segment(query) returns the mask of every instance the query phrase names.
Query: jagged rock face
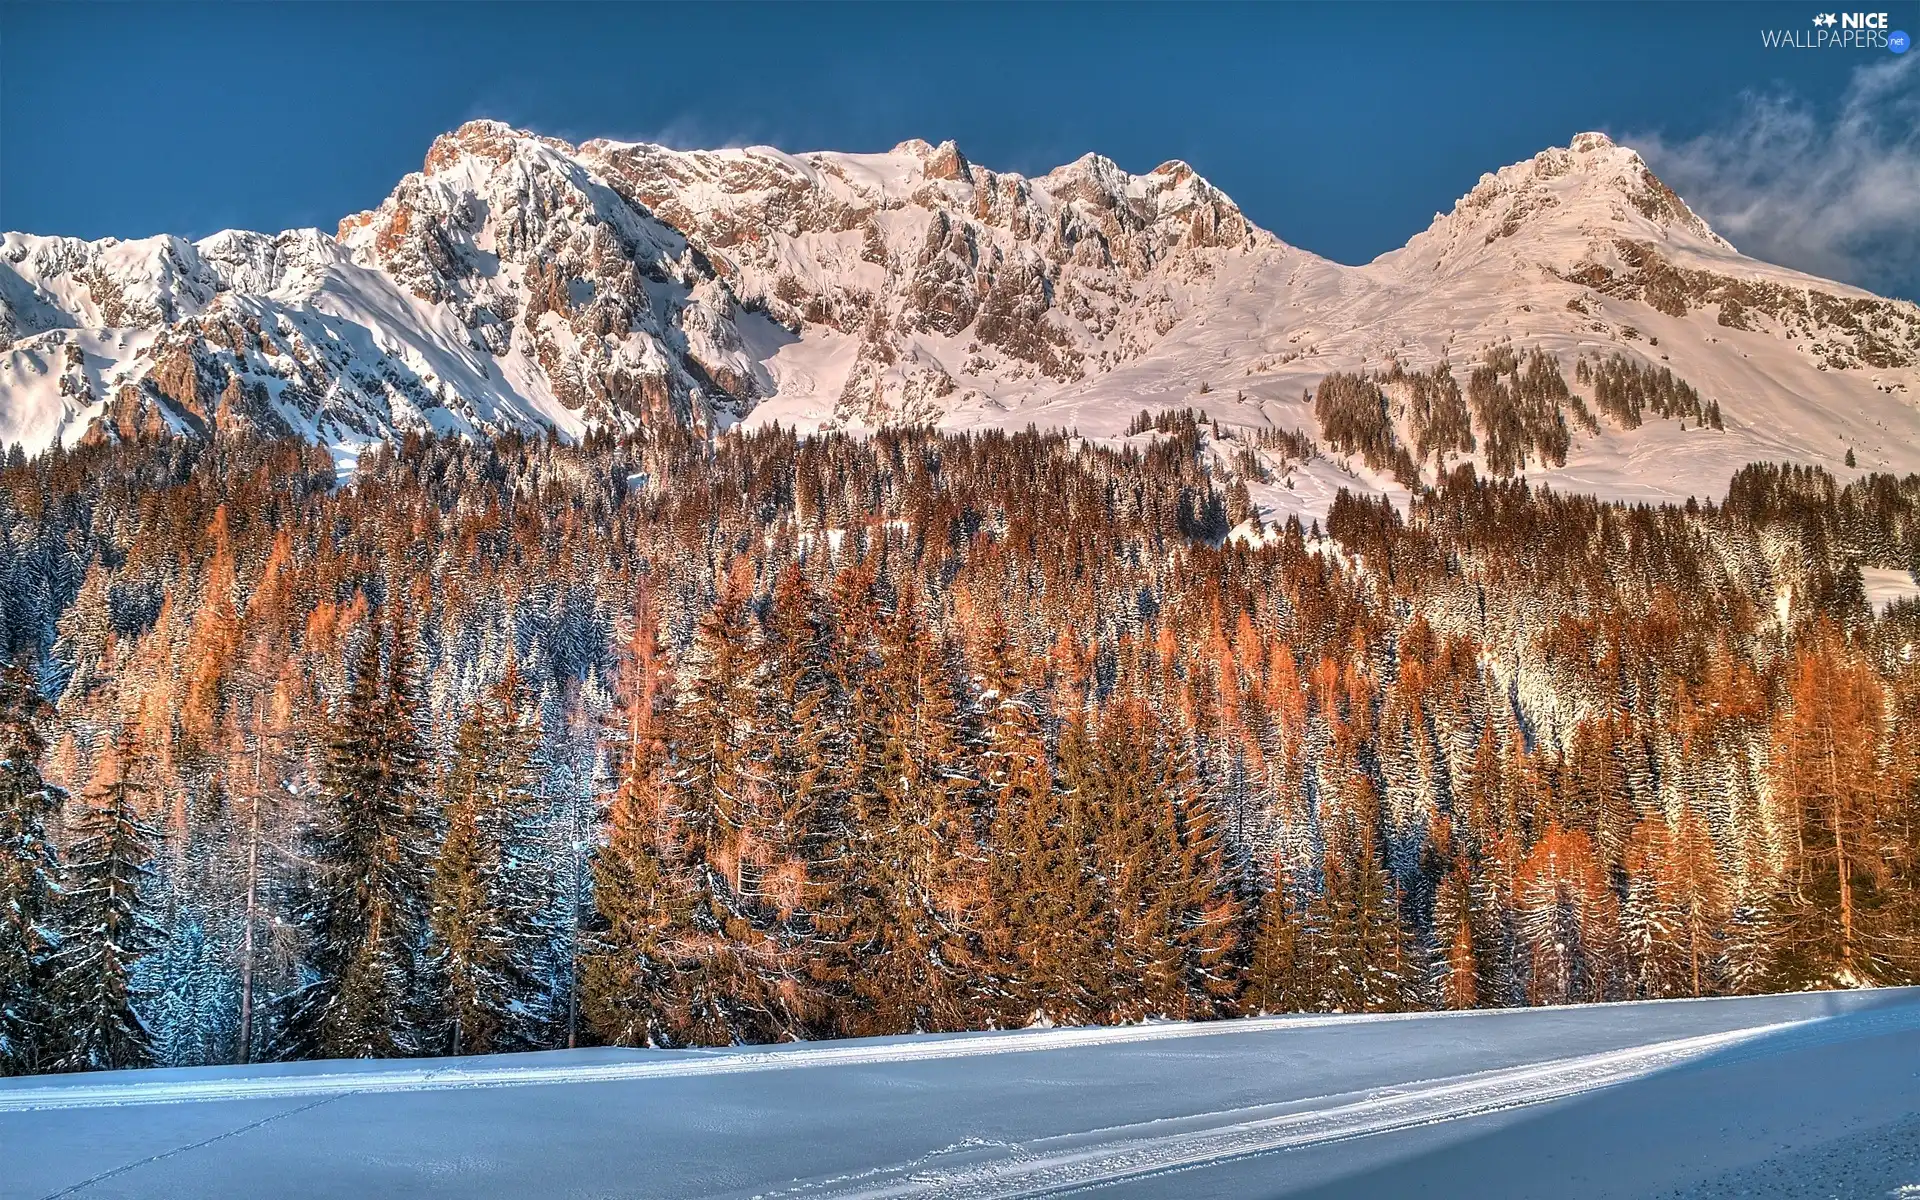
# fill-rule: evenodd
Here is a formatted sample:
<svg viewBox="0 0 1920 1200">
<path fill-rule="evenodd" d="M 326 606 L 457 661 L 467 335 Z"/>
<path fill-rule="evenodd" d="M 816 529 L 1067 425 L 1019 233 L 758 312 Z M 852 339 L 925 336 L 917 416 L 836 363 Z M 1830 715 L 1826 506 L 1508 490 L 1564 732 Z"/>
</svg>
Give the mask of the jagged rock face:
<svg viewBox="0 0 1920 1200">
<path fill-rule="evenodd" d="M 1035 181 L 974 166 L 952 143 L 907 142 L 886 155 L 786 154 L 772 150 L 676 151 L 657 146 L 592 142 L 580 147 L 480 120 L 435 140 L 420 172 L 405 177 L 380 208 L 346 217 L 332 237 L 312 231 L 99 243 L 9 235 L 0 269 L 0 335 L 8 345 L 55 328 L 130 329 L 152 334 L 97 377 L 70 384 L 55 428 L 92 421 L 98 436 L 249 427 L 352 443 L 423 426 L 484 434 L 511 426 L 564 432 L 670 421 L 705 427 L 740 420 L 776 387 L 763 361 L 767 346 L 823 333 L 851 339 L 850 368 L 838 383 L 833 419 L 863 425 L 938 419 L 964 385 L 976 397 L 1010 380 L 1063 383 L 1142 353 L 1181 311 L 1174 288 L 1206 279 L 1218 258 L 1271 243 L 1221 194 L 1179 162 L 1137 178 L 1092 155 Z"/>
<path fill-rule="evenodd" d="M 448 340 L 451 322 L 408 306 L 389 277 L 358 265 L 333 238 L 308 229 L 274 236 L 231 231 L 192 244 L 171 238 L 89 244 L 8 234 L 0 265 L 0 292 L 16 317 L 12 355 L 39 357 L 39 347 L 56 339 L 78 352 L 72 380 L 61 385 L 64 404 L 49 423 L 41 412 L 43 438 L 174 433 L 202 436 L 229 429 L 299 434 L 342 446 L 386 438 L 406 429 L 431 426 L 480 432 L 538 427 L 538 412 L 513 408 L 484 357 Z M 11 361 L 0 381 L 11 396 L 33 372 L 30 363 Z"/>
<path fill-rule="evenodd" d="M 1529 160 L 1487 175 L 1423 236 L 1415 238 L 1406 252 L 1458 258 L 1460 246 L 1488 245 L 1526 229 L 1558 228 L 1591 238 L 1604 228 L 1641 229 L 1666 237 L 1681 237 L 1725 252 L 1733 249 L 1653 173 L 1637 153 L 1596 132 L 1576 136 L 1569 147 L 1548 148 Z M 1445 241 L 1445 249 L 1422 244 Z"/>
<path fill-rule="evenodd" d="M 1228 199 L 1179 162 L 1138 178 L 1093 155 L 1034 181 L 972 165 L 951 141 L 936 147 L 914 139 L 885 155 L 789 154 L 763 149 L 686 153 L 656 146 L 589 142 L 578 153 L 611 187 L 684 236 L 741 301 L 764 311 L 792 331 L 818 325 L 859 339 L 852 369 L 841 391 L 836 415 L 857 423 L 932 417 L 969 376 L 976 392 L 1008 378 L 1069 382 L 1139 354 L 1152 341 L 1140 328 L 1165 328 L 1171 285 L 1206 279 L 1220 254 L 1245 254 L 1272 243 Z"/>
<path fill-rule="evenodd" d="M 380 209 L 344 220 L 338 237 L 360 260 L 382 269 L 424 302 L 448 306 L 486 349 L 498 354 L 520 339 L 562 404 L 594 423 L 743 416 L 771 387 L 749 354 L 738 321 L 741 311 L 763 314 L 791 335 L 817 326 L 858 340 L 834 415 L 855 425 L 938 419 L 963 376 L 1070 381 L 1085 376 L 1090 357 L 1109 364 L 1139 352 L 1151 338 L 1116 336 L 1124 323 L 1154 322 L 1168 305 L 1166 280 L 1202 278 L 1211 268 L 1206 252 L 1247 252 L 1264 240 L 1232 203 L 1179 162 L 1137 178 L 1092 155 L 1034 182 L 975 166 L 951 143 L 906 142 L 887 155 L 787 154 L 767 149 L 692 151 L 598 141 L 575 147 L 479 121 L 435 141 L 423 173 L 408 177 Z"/>
<path fill-rule="evenodd" d="M 1721 327 L 1749 332 L 1771 331 L 1802 344 L 1821 369 L 1910 368 L 1920 365 L 1920 311 L 1911 305 L 1869 296 L 1848 295 L 1792 282 L 1742 278 L 1711 270 L 1678 266 L 1652 242 L 1622 238 L 1568 272 L 1565 278 L 1602 295 L 1640 300 L 1657 311 L 1678 318 L 1700 311 L 1710 312 Z"/>
<path fill-rule="evenodd" d="M 556 404 L 588 425 L 618 426 L 669 420 L 698 424 L 746 414 L 763 386 L 733 324 L 736 303 L 684 238 L 610 187 L 562 142 L 520 134 L 493 123 L 476 122 L 434 141 L 423 172 L 408 176 L 379 209 L 344 219 L 337 236 L 357 260 L 387 273 L 420 301 L 452 310 L 475 349 L 499 358 L 516 349 L 532 361 Z"/>
</svg>

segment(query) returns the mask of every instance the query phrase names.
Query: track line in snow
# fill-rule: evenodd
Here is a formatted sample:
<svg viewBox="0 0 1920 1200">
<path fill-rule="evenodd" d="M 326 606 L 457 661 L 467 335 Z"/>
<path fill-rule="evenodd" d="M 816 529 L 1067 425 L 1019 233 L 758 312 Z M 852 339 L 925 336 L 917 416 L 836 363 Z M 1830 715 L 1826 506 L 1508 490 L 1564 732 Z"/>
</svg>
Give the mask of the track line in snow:
<svg viewBox="0 0 1920 1200">
<path fill-rule="evenodd" d="M 332 1102 L 336 1096 L 325 1096 L 300 1106 L 271 1114 L 232 1129 L 222 1131 L 100 1172 L 48 1194 L 42 1200 L 58 1200 L 78 1193 L 94 1185 L 157 1162 L 163 1161 L 254 1130 L 283 1119 L 293 1117 Z"/>
<path fill-rule="evenodd" d="M 1616 1085 L 1705 1056 L 1821 1023 L 1817 1017 L 1645 1045 L 1341 1097 L 1329 1106 L 1166 1134 L 1148 1132 L 1162 1120 L 1135 1126 L 1132 1134 L 1113 1129 L 1050 1137 L 1016 1145 L 980 1146 L 974 1154 L 943 1153 L 896 1166 L 754 1192 L 755 1200 L 1012 1200 L 1063 1194 L 1265 1154 L 1398 1131 L 1548 1102 Z"/>
</svg>

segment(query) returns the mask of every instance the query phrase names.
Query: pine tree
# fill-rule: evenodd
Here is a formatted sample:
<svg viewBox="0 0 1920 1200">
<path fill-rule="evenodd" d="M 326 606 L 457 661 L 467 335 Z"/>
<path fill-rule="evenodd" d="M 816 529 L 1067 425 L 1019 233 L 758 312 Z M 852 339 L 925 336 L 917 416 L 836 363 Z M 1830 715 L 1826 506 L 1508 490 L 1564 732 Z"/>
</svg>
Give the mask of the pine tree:
<svg viewBox="0 0 1920 1200">
<path fill-rule="evenodd" d="M 552 1021 L 542 972 L 551 968 L 553 930 L 545 915 L 552 909 L 561 882 L 542 856 L 546 809 L 541 785 L 547 764 L 539 715 L 517 661 L 510 657 L 498 685 L 486 699 L 492 728 L 479 761 L 487 765 L 475 775 L 482 801 L 476 808 L 476 827 L 497 849 L 501 868 L 491 900 L 501 926 L 493 935 L 503 955 L 514 996 L 512 1017 L 502 1028 L 508 1045 L 539 1046 L 542 1027 Z"/>
<path fill-rule="evenodd" d="M 1684 969 L 1679 958 L 1683 951 L 1679 938 L 1680 918 L 1663 877 L 1670 852 L 1671 833 L 1664 818 L 1656 816 L 1636 827 L 1626 853 L 1627 886 L 1621 904 L 1622 937 L 1633 993 L 1643 998 L 1661 998 L 1681 994 Z"/>
<path fill-rule="evenodd" d="M 29 672 L 17 664 L 0 669 L 0 842 L 0 1075 L 33 1072 L 47 1050 L 49 961 L 59 944 L 56 908 L 59 895 L 59 861 L 47 830 L 47 821 L 64 800 L 64 793 L 41 778 L 40 760 L 46 748 L 39 726 L 44 704 Z"/>
<path fill-rule="evenodd" d="M 977 906 L 976 876 L 980 858 L 969 823 L 958 751 L 964 741 L 947 662 L 918 614 L 912 594 L 898 598 L 874 645 L 858 647 L 849 713 L 849 746 L 836 772 L 843 808 L 834 835 L 818 918 L 831 962 L 824 974 L 848 989 L 840 1023 L 843 1032 L 854 1036 L 961 1029 L 970 1022 L 969 974 L 974 960 L 970 926 Z"/>
<path fill-rule="evenodd" d="M 230 675 L 236 668 L 235 656 L 240 644 L 241 621 L 236 606 L 237 586 L 227 510 L 224 505 L 218 508 L 206 535 L 211 551 L 182 653 L 183 677 L 178 717 L 182 749 L 189 757 L 206 753 L 212 748 L 217 723 L 231 686 Z"/>
<path fill-rule="evenodd" d="M 1618 907 L 1594 856 L 1591 840 L 1584 834 L 1548 826 L 1520 868 L 1516 896 L 1519 932 L 1530 956 L 1528 1001 L 1537 1005 L 1611 999 L 1618 944 Z"/>
<path fill-rule="evenodd" d="M 445 1047 L 450 1054 L 492 1049 L 511 1015 L 514 980 L 508 963 L 514 948 L 501 937 L 505 923 L 495 905 L 501 888 L 501 852 L 481 813 L 492 800 L 492 714 L 482 705 L 474 705 L 453 744 L 453 761 L 442 781 L 444 827 L 428 902 L 430 968 L 447 1032 Z"/>
<path fill-rule="evenodd" d="M 593 866 L 598 924 L 580 964 L 581 1009 L 588 1027 L 603 1043 L 624 1046 L 668 1046 L 685 1044 L 693 1033 L 682 999 L 680 965 L 686 956 L 694 905 L 686 887 L 659 851 L 663 783 L 659 763 L 642 754 L 632 763 L 610 811 L 608 839 L 595 855 Z"/>
<path fill-rule="evenodd" d="M 514 854 L 538 773 L 531 729 L 518 717 L 518 675 L 511 665 L 498 690 L 473 706 L 456 737 L 452 761 L 441 782 L 443 833 L 429 896 L 429 972 L 436 995 L 435 1007 L 449 1053 L 478 1053 L 532 1043 L 527 1012 L 536 989 L 533 960 L 543 933 L 536 922 L 541 900 L 528 885 L 536 866 Z"/>
<path fill-rule="evenodd" d="M 791 1034 L 795 1021 L 786 1001 L 788 969 L 773 930 L 777 918 L 761 900 L 760 887 L 765 871 L 778 858 L 777 835 L 770 833 L 795 797 L 777 795 L 769 786 L 769 766 L 781 734 L 760 724 L 771 671 L 768 645 L 751 612 L 751 582 L 743 561 L 724 578 L 715 606 L 700 623 L 674 699 L 673 752 L 669 760 L 668 816 L 676 843 L 673 867 L 690 889 L 692 910 L 678 965 L 681 1037 L 701 1045 L 767 1041 Z"/>
<path fill-rule="evenodd" d="M 1714 981 L 1726 923 L 1731 914 L 1731 903 L 1704 821 L 1689 807 L 1683 807 L 1674 823 L 1655 816 L 1636 829 L 1625 860 L 1629 884 L 1621 908 L 1621 923 L 1627 957 L 1638 991 L 1645 996 L 1705 995 Z"/>
<path fill-rule="evenodd" d="M 817 889 L 816 872 L 831 797 L 828 773 L 838 731 L 830 665 L 832 633 L 820 602 L 796 564 L 783 572 L 766 606 L 763 634 L 766 685 L 758 699 L 750 741 L 758 778 L 753 817 L 761 914 L 785 948 L 803 949 L 813 934 L 807 914 Z"/>
<path fill-rule="evenodd" d="M 1264 892 L 1254 910 L 1245 990 L 1241 998 L 1241 1011 L 1254 1015 L 1312 1010 L 1316 1001 L 1303 957 L 1306 949 L 1302 932 L 1302 918 L 1283 865 L 1276 863 L 1272 886 Z"/>
<path fill-rule="evenodd" d="M 609 813 L 607 840 L 597 849 L 592 863 L 597 920 L 580 963 L 581 1010 L 589 1029 L 603 1043 L 624 1046 L 678 1045 L 684 1032 L 677 992 L 676 960 L 691 924 L 692 902 L 661 853 L 672 689 L 650 593 L 642 590 L 636 606 L 635 628 L 625 672 L 628 722 L 623 738 L 628 761 Z"/>
<path fill-rule="evenodd" d="M 760 747 L 753 742 L 753 717 L 766 684 L 767 658 L 749 609 L 749 583 L 742 570 L 727 574 L 713 609 L 700 621 L 675 700 L 674 815 L 691 854 L 716 876 L 720 904 L 731 909 L 738 903 L 746 841 L 758 797 Z"/>
<path fill-rule="evenodd" d="M 988 840 L 987 899 L 978 924 L 990 979 L 987 1004 L 1000 1024 L 1012 1026 L 1039 1019 L 1059 1024 L 1083 1023 L 1097 1010 L 1089 979 L 1098 955 L 1096 933 L 1101 906 L 1093 873 L 1089 824 L 1079 789 L 1056 781 L 1043 736 L 1035 696 L 1029 694 L 1004 638 L 995 637 L 982 670 L 984 729 L 978 755 L 983 795 L 992 812 Z M 1076 720 L 1063 736 L 1063 753 L 1079 761 L 1087 751 L 1085 726 Z"/>
<path fill-rule="evenodd" d="M 1099 726 L 1099 751 L 1084 785 L 1094 822 L 1097 870 L 1106 883 L 1109 960 L 1105 1018 L 1120 1021 L 1159 1016 L 1187 1019 L 1214 1015 L 1230 1000 L 1237 984 L 1228 968 L 1240 920 L 1228 893 L 1211 813 L 1198 788 L 1187 744 L 1137 704 L 1128 702 L 1109 712 Z"/>
<path fill-rule="evenodd" d="M 1308 927 L 1314 932 L 1315 968 L 1325 1005 L 1337 1012 L 1397 1012 L 1417 1005 L 1420 968 L 1400 913 L 1398 893 L 1380 858 L 1370 829 L 1356 829 L 1337 842 L 1331 842 L 1322 869 L 1324 888 L 1311 907 Z"/>
<path fill-rule="evenodd" d="M 402 620 L 390 621 L 386 670 L 382 672 L 381 636 L 369 628 L 326 746 L 319 796 L 322 822 L 312 857 L 317 873 L 299 919 L 308 940 L 308 982 L 295 997 L 288 1035 L 296 1052 L 326 1057 L 387 1057 L 414 1053 L 420 1045 L 417 1028 L 418 949 L 424 916 L 431 832 L 421 811 L 426 771 L 417 722 L 410 638 Z"/>
<path fill-rule="evenodd" d="M 1432 922 L 1433 939 L 1440 958 L 1439 1001 L 1445 1008 L 1457 1010 L 1472 1009 L 1481 1003 L 1479 984 L 1480 970 L 1475 948 L 1476 904 L 1470 871 L 1465 862 L 1460 862 L 1442 881 L 1437 893 Z"/>
<path fill-rule="evenodd" d="M 160 833 L 142 819 L 141 811 L 150 801 L 149 790 L 140 779 L 141 756 L 129 733 L 124 732 L 104 765 L 101 779 L 87 797 L 87 809 L 74 826 L 75 839 L 65 879 L 61 918 L 66 934 L 53 963 L 54 1027 L 62 1045 L 54 1066 L 64 1070 L 113 1069 L 146 1066 L 152 1061 L 152 1037 L 135 1004 L 144 999 L 132 983 L 135 966 L 164 943 L 167 934 L 147 908 L 151 863 Z"/>
<path fill-rule="evenodd" d="M 1776 949 L 1777 985 L 1796 987 L 1902 980 L 1895 947 L 1904 937 L 1889 891 L 1891 864 L 1899 859 L 1883 823 L 1888 775 L 1881 760 L 1885 706 L 1882 684 L 1830 627 L 1822 627 L 1797 657 L 1791 682 L 1790 707 L 1776 722 L 1771 758 L 1777 795 L 1796 839 L 1789 876 L 1778 890 L 1773 919 L 1780 942 Z"/>
<path fill-rule="evenodd" d="M 1312 971 L 1323 1006 L 1339 1012 L 1395 1012 L 1417 1004 L 1423 971 L 1401 910 L 1402 894 L 1382 854 L 1382 817 L 1376 784 L 1352 744 L 1352 726 L 1337 726 L 1321 772 L 1330 785 L 1322 802 L 1323 849 L 1320 891 L 1309 904 L 1305 920 Z"/>
</svg>

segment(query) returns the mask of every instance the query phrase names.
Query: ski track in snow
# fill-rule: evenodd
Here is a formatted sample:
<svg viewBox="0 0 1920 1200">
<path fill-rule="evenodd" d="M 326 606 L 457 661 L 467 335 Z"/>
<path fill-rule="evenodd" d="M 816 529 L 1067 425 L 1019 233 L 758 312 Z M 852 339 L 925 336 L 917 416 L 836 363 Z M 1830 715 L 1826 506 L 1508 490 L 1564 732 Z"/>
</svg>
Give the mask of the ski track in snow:
<svg viewBox="0 0 1920 1200">
<path fill-rule="evenodd" d="M 660 1170 L 661 1193 L 727 1200 L 1007 1200 L 1131 1187 L 1161 1196 L 1220 1181 L 1219 1171 L 1285 1171 L 1284 1166 L 1234 1166 L 1302 1150 L 1363 1160 L 1435 1126 L 1483 1119 L 1499 1130 L 1499 1114 L 1568 1102 L 1665 1080 L 1645 1095 L 1694 1098 L 1733 1079 L 1774 1080 L 1748 1119 L 1773 1120 L 1771 1137 L 1791 1133 L 1766 1106 L 1793 1103 L 1776 1090 L 1829 1053 L 1854 1062 L 1920 1030 L 1920 1006 L 1907 997 L 1833 1002 L 1812 995 L 1766 1001 L 1680 1000 L 1452 1013 L 1279 1016 L 1220 1021 L 917 1036 L 879 1041 L 449 1060 L 408 1064 L 366 1061 L 264 1066 L 234 1073 L 145 1072 L 0 1081 L 0 1113 L 23 1113 L 28 1140 L 74 1168 L 43 1173 L 22 1196 L 62 1197 L 106 1185 L 126 1195 L 194 1194 L 200 1176 L 210 1194 L 242 1196 L 296 1159 L 302 1138 L 341 1139 L 341 1161 L 371 1193 L 332 1189 L 326 1195 L 403 1194 L 437 1173 L 438 1157 L 491 1138 L 466 1124 L 525 1111 L 548 1129 L 584 1111 L 663 1104 L 728 1114 L 679 1127 L 689 1143 L 582 1164 L 563 1181 L 519 1179 L 514 1164 L 540 1137 L 504 1138 L 505 1163 L 479 1153 L 466 1195 L 606 1194 L 635 1171 Z M 471 1109 L 403 1100 L 405 1094 L 635 1081 L 640 1089 L 521 1099 L 510 1094 Z M 837 1065 L 848 1073 L 818 1080 L 817 1093 L 849 1106 L 836 1121 L 797 1114 L 791 1128 L 767 1125 L 766 1096 L 787 1104 L 816 1093 L 816 1083 L 764 1074 Z M 717 1175 L 699 1164 L 713 1132 L 733 1126 L 767 1135 L 760 1154 Z M 1076 1089 L 1112 1070 L 1114 1079 L 1161 1089 L 1150 1103 L 1110 1103 Z M 446 1143 L 422 1160 L 370 1131 L 409 1122 Z M 1273 1079 L 1210 1087 L 1244 1044 Z M 200 1101 L 290 1100 L 280 1111 L 227 1107 L 180 1113 Z M 1884 1103 L 1905 1108 L 1910 1064 L 1889 1063 L 1896 1080 Z M 871 1146 L 867 1153 L 821 1152 L 838 1130 Z M 1051 1051 L 1056 1059 L 992 1068 L 1000 1056 Z M 252 1147 L 175 1161 L 247 1134 Z M 1004 1120 L 1004 1104 L 1022 1105 L 1039 1085 L 1029 1119 Z M 713 1085 L 651 1089 L 644 1082 L 704 1078 Z M 625 1117 L 589 1129 L 589 1141 L 627 1129 Z M 1410 1054 L 1397 1072 L 1379 1054 L 1404 1043 Z M 936 1119 L 945 1090 L 954 1089 L 955 1120 Z M 1190 1039 L 1246 1034 L 1252 1042 L 1207 1045 Z M 1871 1104 L 1850 1117 L 1855 1126 L 1883 1119 Z M 137 1132 L 121 1151 L 118 1131 L 100 1145 L 101 1130 Z M 894 1098 L 918 1097 L 893 1118 Z M 251 1140 L 270 1125 L 281 1139 Z M 1535 1170 L 1556 1171 L 1551 1153 Z"/>
<path fill-rule="evenodd" d="M 899 1166 L 740 1194 L 741 1200 L 997 1200 L 1064 1195 L 1279 1152 L 1405 1130 L 1559 1100 L 1617 1085 L 1712 1055 L 1722 1059 L 1777 1053 L 1865 1035 L 1920 1027 L 1920 1013 L 1902 1011 L 1838 1020 L 1819 1018 L 1774 1023 L 1442 1079 L 1187 1118 L 1162 1119 L 1134 1126 L 1055 1136 L 1019 1144 L 977 1142 L 956 1146 Z M 1166 1133 L 1156 1129 L 1198 1122 L 1205 1127 Z M 1270 1116 L 1254 1116 L 1278 1108 L 1294 1110 Z"/>
</svg>

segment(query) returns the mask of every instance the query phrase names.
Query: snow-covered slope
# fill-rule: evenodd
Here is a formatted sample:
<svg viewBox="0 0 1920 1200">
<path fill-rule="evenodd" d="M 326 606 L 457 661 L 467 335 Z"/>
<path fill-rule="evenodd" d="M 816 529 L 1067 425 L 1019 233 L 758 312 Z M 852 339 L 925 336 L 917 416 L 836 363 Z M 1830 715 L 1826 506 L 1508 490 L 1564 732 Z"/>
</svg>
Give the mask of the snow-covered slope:
<svg viewBox="0 0 1920 1200">
<path fill-rule="evenodd" d="M 884 154 L 686 151 L 596 140 L 577 146 L 477 121 L 441 138 L 378 209 L 345 218 L 338 230 L 93 242 L 8 233 L 0 250 L 0 438 L 36 450 L 58 439 L 249 427 L 322 439 L 343 453 L 414 427 L 473 433 L 681 422 L 705 428 L 776 421 L 807 428 L 929 421 L 960 428 L 1038 424 L 1116 436 L 1140 409 L 1195 405 L 1228 424 L 1322 433 L 1304 394 L 1330 372 L 1426 371 L 1445 359 L 1462 378 L 1496 345 L 1551 354 L 1572 383 L 1577 359 L 1614 356 L 1671 371 L 1720 408 L 1723 430 L 1672 419 L 1574 425 L 1564 462 L 1533 460 L 1522 470 L 1569 487 L 1643 499 L 1715 492 L 1747 461 L 1785 458 L 1838 469 L 1850 449 L 1861 470 L 1920 471 L 1920 308 L 1747 259 L 1719 237 L 1630 150 L 1591 133 L 1489 176 L 1405 247 L 1359 268 L 1330 263 L 1261 231 L 1183 162 L 1136 176 L 1093 154 L 1034 179 L 981 168 L 950 143 L 907 142 Z M 1319 459 L 1279 464 L 1296 486 L 1261 491 L 1274 507 L 1318 508 L 1339 485 L 1394 486 L 1322 444 Z M 1393 394 L 1391 418 L 1405 435 L 1404 399 Z"/>
<path fill-rule="evenodd" d="M 1306 1016 L 672 1051 L 598 1049 L 478 1058 L 135 1071 L 0 1080 L 0 1196 L 339 1196 L 836 1198 L 1000 1198 L 1097 1194 L 1135 1197 L 1454 1196 L 1642 1197 L 1651 1195 L 1888 1196 L 1920 1181 L 1913 1148 L 1920 997 L 1904 989 L 1560 1008 L 1382 1016 Z"/>
</svg>

